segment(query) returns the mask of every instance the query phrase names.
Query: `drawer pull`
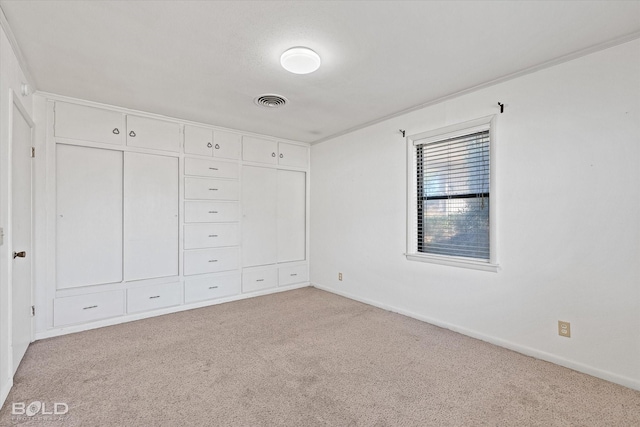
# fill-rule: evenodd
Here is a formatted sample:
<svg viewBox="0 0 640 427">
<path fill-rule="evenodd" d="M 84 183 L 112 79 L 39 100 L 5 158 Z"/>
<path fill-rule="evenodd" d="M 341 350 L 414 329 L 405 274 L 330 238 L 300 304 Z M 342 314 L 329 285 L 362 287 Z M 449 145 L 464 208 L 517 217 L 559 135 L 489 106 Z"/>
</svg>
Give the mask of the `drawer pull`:
<svg viewBox="0 0 640 427">
<path fill-rule="evenodd" d="M 160 297 L 160 295 L 155 295 L 157 296 L 152 296 L 148 298 L 150 299 L 155 299 Z"/>
<path fill-rule="evenodd" d="M 120 132 L 118 128 L 114 128 L 112 132 L 114 134 L 118 135 Z"/>
<path fill-rule="evenodd" d="M 220 145 L 218 144 L 216 144 L 215 147 L 215 149 L 220 149 Z"/>
<path fill-rule="evenodd" d="M 208 288 L 211 290 L 212 289 L 216 289 L 219 287 L 217 286 L 212 286 Z"/>
<path fill-rule="evenodd" d="M 209 188 L 209 191 L 218 191 L 218 189 L 216 188 Z"/>
<path fill-rule="evenodd" d="M 132 130 L 129 134 L 130 137 L 136 137 L 136 133 L 133 131 Z"/>
<path fill-rule="evenodd" d="M 212 234 L 213 235 L 208 235 L 208 237 L 213 238 L 218 237 L 218 235 Z"/>
<path fill-rule="evenodd" d="M 289 275 L 291 276 L 294 277 L 292 276 L 297 276 L 297 274 L 296 273 L 293 273 Z"/>
<path fill-rule="evenodd" d="M 265 280 L 263 279 L 257 279 L 256 282 L 262 282 Z"/>
<path fill-rule="evenodd" d="M 208 211 L 209 214 L 216 214 L 219 212 L 217 211 Z"/>
<path fill-rule="evenodd" d="M 210 170 L 214 170 L 215 171 L 220 170 L 218 168 L 210 167 L 209 168 Z"/>
<path fill-rule="evenodd" d="M 84 307 L 83 310 L 93 309 L 98 307 L 98 305 L 94 305 L 92 306 Z"/>
<path fill-rule="evenodd" d="M 284 157 L 282 153 L 278 156 L 282 159 Z"/>
<path fill-rule="evenodd" d="M 212 143 L 208 142 L 210 143 L 207 143 L 207 147 L 210 148 L 212 148 Z"/>
<path fill-rule="evenodd" d="M 215 260 L 210 260 L 207 262 L 212 263 L 219 261 L 217 260 L 213 259 Z"/>
<path fill-rule="evenodd" d="M 274 153 L 273 151 L 271 156 L 273 157 L 276 157 L 275 151 Z"/>
</svg>

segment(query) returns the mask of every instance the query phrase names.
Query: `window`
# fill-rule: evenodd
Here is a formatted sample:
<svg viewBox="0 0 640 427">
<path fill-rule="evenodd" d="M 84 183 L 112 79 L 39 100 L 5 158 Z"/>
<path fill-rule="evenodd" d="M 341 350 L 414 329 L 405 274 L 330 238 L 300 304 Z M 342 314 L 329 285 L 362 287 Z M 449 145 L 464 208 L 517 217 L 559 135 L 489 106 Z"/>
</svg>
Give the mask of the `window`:
<svg viewBox="0 0 640 427">
<path fill-rule="evenodd" d="M 492 117 L 409 137 L 408 144 L 410 162 L 409 191 L 410 230 L 408 254 L 409 259 L 497 271 L 492 243 L 493 237 L 491 208 L 492 192 L 491 152 L 492 138 Z"/>
</svg>

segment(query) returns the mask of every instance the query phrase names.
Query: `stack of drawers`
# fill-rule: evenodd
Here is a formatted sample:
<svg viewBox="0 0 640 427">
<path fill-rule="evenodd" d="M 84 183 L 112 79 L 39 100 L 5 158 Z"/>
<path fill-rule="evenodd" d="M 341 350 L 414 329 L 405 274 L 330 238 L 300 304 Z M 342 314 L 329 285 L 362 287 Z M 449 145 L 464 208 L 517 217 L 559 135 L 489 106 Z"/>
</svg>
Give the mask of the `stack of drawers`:
<svg viewBox="0 0 640 427">
<path fill-rule="evenodd" d="M 231 162 L 194 158 L 185 158 L 185 169 L 184 251 L 185 303 L 232 295 L 240 293 L 239 252 L 240 233 L 239 226 L 239 166 L 237 162 Z M 213 275 L 203 276 L 203 274 L 222 273 Z"/>
</svg>

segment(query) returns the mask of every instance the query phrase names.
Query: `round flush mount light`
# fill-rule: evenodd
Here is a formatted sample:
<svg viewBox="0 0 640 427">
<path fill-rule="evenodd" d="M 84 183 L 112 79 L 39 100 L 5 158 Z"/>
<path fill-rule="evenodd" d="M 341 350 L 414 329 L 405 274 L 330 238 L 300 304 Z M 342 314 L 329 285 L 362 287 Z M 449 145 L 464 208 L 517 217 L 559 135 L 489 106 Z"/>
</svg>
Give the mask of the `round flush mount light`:
<svg viewBox="0 0 640 427">
<path fill-rule="evenodd" d="M 314 72 L 320 67 L 321 61 L 320 57 L 317 53 L 310 49 L 305 47 L 294 47 L 284 52 L 281 56 L 280 61 L 283 68 L 292 73 L 297 74 L 306 74 Z"/>
</svg>

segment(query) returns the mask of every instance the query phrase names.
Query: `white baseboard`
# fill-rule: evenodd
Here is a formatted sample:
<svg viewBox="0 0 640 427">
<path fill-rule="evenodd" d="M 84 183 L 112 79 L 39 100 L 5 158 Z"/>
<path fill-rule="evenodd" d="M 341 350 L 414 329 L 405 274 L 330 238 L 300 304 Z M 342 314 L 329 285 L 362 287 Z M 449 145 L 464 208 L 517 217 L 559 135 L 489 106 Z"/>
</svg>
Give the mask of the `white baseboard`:
<svg viewBox="0 0 640 427">
<path fill-rule="evenodd" d="M 529 356 L 546 361 L 580 372 L 640 391 L 640 381 L 624 376 L 623 376 L 588 365 L 536 349 L 515 343 L 499 338 L 488 335 L 466 328 L 432 318 L 407 310 L 382 303 L 328 287 L 314 283 L 311 283 L 313 287 L 357 301 L 406 316 L 474 338 Z"/>
<path fill-rule="evenodd" d="M 35 341 L 39 340 L 79 332 L 95 329 L 158 316 L 230 302 L 296 289 L 310 286 L 309 282 L 280 287 L 244 294 L 240 294 L 228 297 L 191 303 L 147 312 L 128 315 L 105 319 L 85 324 L 72 325 L 58 328 L 54 328 L 35 333 Z"/>
<path fill-rule="evenodd" d="M 4 407 L 4 405 L 10 391 L 11 391 L 13 384 L 13 378 L 10 378 L 8 382 L 4 385 L 0 391 L 0 408 Z"/>
</svg>

